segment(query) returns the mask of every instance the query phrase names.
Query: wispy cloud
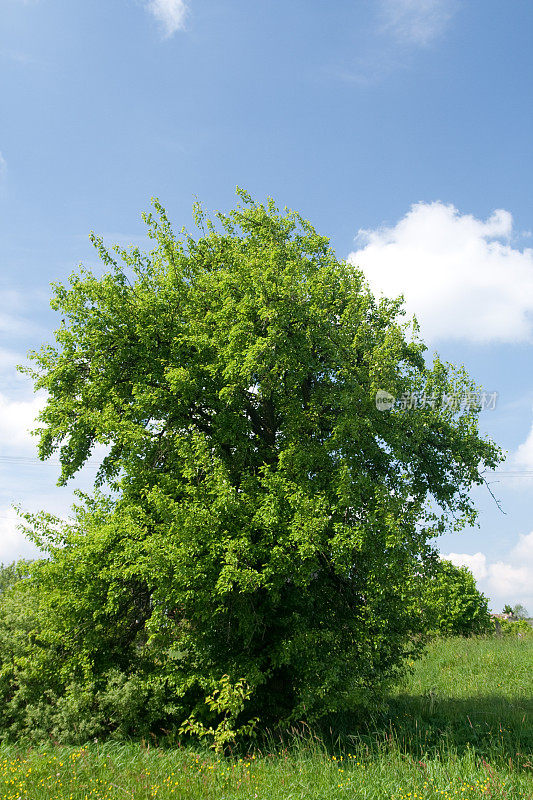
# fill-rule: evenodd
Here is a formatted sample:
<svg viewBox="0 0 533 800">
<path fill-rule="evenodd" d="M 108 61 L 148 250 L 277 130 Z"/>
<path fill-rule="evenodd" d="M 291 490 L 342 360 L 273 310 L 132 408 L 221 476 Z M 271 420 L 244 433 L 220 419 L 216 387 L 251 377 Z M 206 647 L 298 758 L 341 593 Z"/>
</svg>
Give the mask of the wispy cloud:
<svg viewBox="0 0 533 800">
<path fill-rule="evenodd" d="M 45 337 L 46 331 L 32 319 L 36 301 L 43 303 L 42 292 L 28 291 L 24 292 L 16 290 L 0 288 L 0 333 L 3 339 L 12 338 Z"/>
<path fill-rule="evenodd" d="M 188 12 L 188 7 L 185 0 L 149 0 L 146 4 L 146 8 L 156 19 L 161 25 L 166 38 L 170 37 L 178 31 L 184 29 L 186 19 Z"/>
<path fill-rule="evenodd" d="M 400 43 L 412 46 L 427 46 L 444 32 L 457 7 L 456 0 L 380 0 L 380 8 L 379 13 L 383 32 L 391 35 Z"/>
<path fill-rule="evenodd" d="M 434 44 L 445 34 L 451 20 L 461 5 L 461 0 L 376 0 L 370 4 L 372 9 L 370 21 L 365 31 L 359 31 L 359 41 L 356 48 L 357 53 L 352 62 L 339 65 L 331 71 L 334 75 L 344 81 L 364 86 L 372 86 L 398 71 L 410 67 L 417 52 Z"/>
<path fill-rule="evenodd" d="M 3 179 L 7 170 L 7 164 L 5 158 L 4 158 L 2 153 L 0 151 L 0 180 Z"/>
</svg>

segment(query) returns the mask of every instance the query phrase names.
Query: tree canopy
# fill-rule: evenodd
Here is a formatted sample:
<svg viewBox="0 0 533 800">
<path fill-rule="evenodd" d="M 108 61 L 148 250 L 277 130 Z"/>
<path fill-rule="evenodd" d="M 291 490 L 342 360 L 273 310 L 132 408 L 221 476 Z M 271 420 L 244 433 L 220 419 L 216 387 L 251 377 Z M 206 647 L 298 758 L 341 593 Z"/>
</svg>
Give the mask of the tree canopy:
<svg viewBox="0 0 533 800">
<path fill-rule="evenodd" d="M 78 720 L 87 706 L 104 730 L 124 729 L 126 697 L 142 698 L 131 728 L 167 728 L 217 716 L 205 698 L 229 684 L 241 688 L 243 722 L 257 716 L 264 722 L 309 719 L 356 704 L 402 670 L 405 657 L 417 648 L 422 622 L 413 599 L 419 575 L 437 559 L 431 541 L 442 531 L 474 522 L 476 514 L 469 492 L 500 459 L 500 449 L 479 434 L 476 405 L 453 406 L 444 399 L 468 394 L 476 388 L 464 371 L 436 358 L 429 365 L 415 325 L 405 318 L 402 299 L 374 298 L 360 270 L 337 259 L 327 239 L 296 213 L 257 203 L 239 189 L 240 205 L 210 221 L 198 205 L 194 207 L 199 236 L 175 232 L 158 200 L 145 219 L 154 249 L 106 247 L 101 237 L 92 237 L 106 271 L 102 275 L 80 268 L 66 285 L 55 284 L 52 305 L 62 318 L 53 343 L 32 354 L 35 388 L 46 390 L 48 399 L 40 417 L 39 450 L 42 459 L 59 452 L 62 483 L 73 477 L 98 445 L 107 449 L 96 478 L 101 491 L 83 501 L 70 525 L 45 517 L 33 519 L 33 537 L 50 555 L 34 567 L 33 589 L 44 608 L 39 642 L 33 642 L 32 664 L 12 661 L 4 684 L 11 687 L 4 725 L 17 725 L 17 685 L 48 686 L 51 705 Z M 375 402 L 380 389 L 397 398 L 417 396 L 425 401 L 383 410 Z M 62 667 L 51 675 L 50 654 Z"/>
</svg>

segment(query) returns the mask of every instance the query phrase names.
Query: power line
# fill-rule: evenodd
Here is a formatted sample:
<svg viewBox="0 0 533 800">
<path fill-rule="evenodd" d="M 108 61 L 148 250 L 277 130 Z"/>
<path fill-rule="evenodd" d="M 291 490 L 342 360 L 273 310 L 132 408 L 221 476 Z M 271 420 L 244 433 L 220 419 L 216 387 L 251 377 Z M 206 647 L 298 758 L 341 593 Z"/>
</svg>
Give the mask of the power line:
<svg viewBox="0 0 533 800">
<path fill-rule="evenodd" d="M 54 466 L 61 466 L 61 462 L 57 460 L 43 460 L 35 457 L 15 456 L 0 456 L 0 463 L 9 463 L 18 464 L 22 466 L 26 465 L 31 466 L 48 464 Z M 101 464 L 89 461 L 82 465 L 92 468 L 98 468 Z"/>
<path fill-rule="evenodd" d="M 53 466 L 61 466 L 61 462 L 57 460 L 43 460 L 36 457 L 24 456 L 10 456 L 0 455 L 0 463 L 8 463 L 17 464 L 23 466 L 30 466 L 43 465 L 47 464 Z M 495 470 L 486 472 L 487 477 L 498 477 L 513 478 L 524 477 L 526 478 L 533 477 L 533 469 L 526 469 L 522 470 Z M 83 464 L 83 467 L 88 467 L 92 469 L 99 469 L 100 463 L 88 461 Z"/>
<path fill-rule="evenodd" d="M 500 471 L 494 471 L 487 473 L 489 477 L 495 476 L 508 477 L 533 477 L 533 470 L 523 470 L 519 471 L 507 470 L 502 470 Z"/>
</svg>

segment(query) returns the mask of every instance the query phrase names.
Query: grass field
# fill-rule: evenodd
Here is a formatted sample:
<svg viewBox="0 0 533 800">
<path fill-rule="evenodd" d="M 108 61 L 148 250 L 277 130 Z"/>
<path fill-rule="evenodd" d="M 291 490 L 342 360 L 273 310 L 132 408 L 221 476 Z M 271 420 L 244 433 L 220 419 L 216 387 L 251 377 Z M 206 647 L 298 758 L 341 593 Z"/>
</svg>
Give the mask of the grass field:
<svg viewBox="0 0 533 800">
<path fill-rule="evenodd" d="M 387 710 L 382 710 L 369 721 L 344 718 L 321 738 L 294 734 L 284 742 L 274 740 L 244 755 L 221 759 L 210 752 L 181 748 L 165 749 L 137 743 L 93 743 L 81 748 L 48 746 L 36 749 L 0 747 L 0 800 L 88 800 L 165 798 L 235 800 L 362 798 L 370 800 L 503 799 L 533 799 L 533 640 L 489 639 L 439 641 L 430 646 L 425 657 L 414 665 L 412 675 L 391 694 Z"/>
</svg>

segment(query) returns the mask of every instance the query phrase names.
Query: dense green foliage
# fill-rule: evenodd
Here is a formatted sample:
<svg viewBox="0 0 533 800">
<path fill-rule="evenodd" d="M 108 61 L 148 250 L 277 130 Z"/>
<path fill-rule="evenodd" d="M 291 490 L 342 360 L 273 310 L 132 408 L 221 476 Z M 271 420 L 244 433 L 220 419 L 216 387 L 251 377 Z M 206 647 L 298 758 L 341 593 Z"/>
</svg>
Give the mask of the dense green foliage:
<svg viewBox="0 0 533 800">
<path fill-rule="evenodd" d="M 7 591 L 21 579 L 30 575 L 30 567 L 31 561 L 22 559 L 6 565 L 0 563 L 0 596 Z"/>
<path fill-rule="evenodd" d="M 108 449 L 96 479 L 106 493 L 83 499 L 70 525 L 44 516 L 32 520 L 32 536 L 50 556 L 32 567 L 32 580 L 17 583 L 0 611 L 0 691 L 2 728 L 12 734 L 82 740 L 107 733 L 119 736 L 180 728 L 215 729 L 233 716 L 240 685 L 247 698 L 235 726 L 309 720 L 368 701 L 419 651 L 424 618 L 415 605 L 418 577 L 437 560 L 429 541 L 452 524 L 456 529 L 476 518 L 469 491 L 500 458 L 498 447 L 478 435 L 476 407 L 445 402 L 475 389 L 463 371 L 437 359 L 428 367 L 414 327 L 403 320 L 402 300 L 374 299 L 358 269 L 337 260 L 327 240 L 296 214 L 257 204 L 241 191 L 242 206 L 212 222 L 195 209 L 201 236 L 175 235 L 160 205 L 145 217 L 154 250 L 107 250 L 99 237 L 93 239 L 107 271 L 102 277 L 82 269 L 55 290 L 53 306 L 63 317 L 54 343 L 33 354 L 35 386 L 49 395 L 41 416 L 40 453 L 44 459 L 59 451 L 64 483 L 80 469 L 97 444 Z M 376 407 L 376 392 L 425 397 L 427 401 L 383 411 Z M 234 708 L 211 707 L 206 697 L 227 697 Z"/>
<path fill-rule="evenodd" d="M 282 741 L 267 736 L 257 741 L 253 751 L 238 752 L 224 759 L 203 748 L 155 748 L 153 740 L 139 744 L 93 743 L 82 748 L 43 746 L 36 748 L 0 747 L 0 797 L 10 800 L 26 797 L 36 800 L 82 800 L 93 796 L 117 800 L 131 796 L 138 800 L 169 799 L 192 800 L 231 800 L 309 798 L 332 800 L 349 797 L 371 800 L 443 800 L 460 797 L 464 800 L 530 800 L 533 794 L 531 755 L 533 748 L 533 678 L 530 666 L 533 656 L 533 641 L 486 638 L 448 638 L 433 641 L 390 699 L 387 714 L 367 725 L 352 716 L 345 724 L 345 735 L 340 738 L 327 732 L 322 741 L 302 730 L 300 736 L 287 734 Z"/>
<path fill-rule="evenodd" d="M 500 620 L 498 623 L 498 630 L 503 636 L 525 638 L 533 638 L 533 627 L 528 619 L 515 619 L 513 620 Z"/>
<path fill-rule="evenodd" d="M 493 626 L 488 606 L 488 600 L 477 588 L 474 577 L 466 567 L 457 567 L 447 560 L 438 562 L 431 574 L 423 576 L 421 597 L 426 619 L 428 632 L 443 635 L 464 635 L 481 634 L 492 630 Z"/>
</svg>

